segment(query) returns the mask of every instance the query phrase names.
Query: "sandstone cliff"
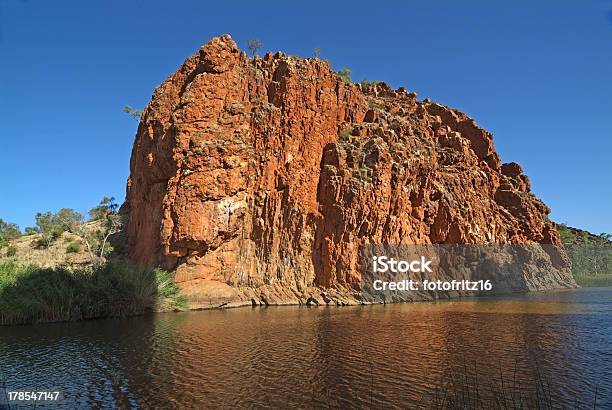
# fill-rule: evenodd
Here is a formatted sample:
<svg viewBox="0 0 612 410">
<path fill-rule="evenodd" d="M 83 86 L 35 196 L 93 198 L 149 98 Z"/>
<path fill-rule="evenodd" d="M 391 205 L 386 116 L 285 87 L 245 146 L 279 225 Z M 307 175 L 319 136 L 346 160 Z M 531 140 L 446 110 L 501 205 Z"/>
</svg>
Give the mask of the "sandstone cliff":
<svg viewBox="0 0 612 410">
<path fill-rule="evenodd" d="M 176 280 L 191 298 L 194 307 L 247 303 L 305 303 L 308 299 L 346 304 L 360 299 L 359 246 L 366 243 L 538 243 L 560 245 L 559 237 L 548 217 L 549 209 L 531 193 L 529 180 L 517 163 L 502 164 L 493 146 L 492 135 L 463 113 L 429 101 L 418 101 L 415 94 L 400 88 L 394 91 L 383 83 L 368 85 L 345 84 L 321 59 L 301 59 L 278 53 L 248 59 L 229 36 L 213 38 L 156 89 L 142 116 L 132 154 L 125 211 L 129 216 L 127 233 L 131 259 L 142 265 L 157 265 L 176 271 Z M 520 278 L 526 289 L 574 286 L 565 254 L 560 250 L 547 261 L 556 268 L 552 274 Z"/>
</svg>

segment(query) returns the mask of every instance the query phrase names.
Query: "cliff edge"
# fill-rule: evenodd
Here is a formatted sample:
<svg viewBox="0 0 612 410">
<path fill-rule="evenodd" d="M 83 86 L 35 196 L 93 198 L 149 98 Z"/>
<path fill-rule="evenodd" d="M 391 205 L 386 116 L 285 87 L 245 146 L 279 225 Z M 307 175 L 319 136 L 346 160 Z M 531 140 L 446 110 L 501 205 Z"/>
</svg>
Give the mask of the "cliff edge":
<svg viewBox="0 0 612 410">
<path fill-rule="evenodd" d="M 529 180 L 517 163 L 501 164 L 490 134 L 462 112 L 428 101 L 418 101 L 416 95 L 402 88 L 394 90 L 383 83 L 363 85 L 345 83 L 323 60 L 297 58 L 279 53 L 249 59 L 228 35 L 213 38 L 156 89 L 142 116 L 133 149 L 124 212 L 128 214 L 127 234 L 130 257 L 140 265 L 155 265 L 175 271 L 175 278 L 195 307 L 244 304 L 323 303 L 349 304 L 365 300 L 360 294 L 359 246 L 369 243 L 440 244 L 550 244 L 556 251 L 539 255 L 551 266 L 547 271 L 515 278 L 524 290 L 575 286 L 564 251 L 546 205 L 531 193 Z"/>
</svg>

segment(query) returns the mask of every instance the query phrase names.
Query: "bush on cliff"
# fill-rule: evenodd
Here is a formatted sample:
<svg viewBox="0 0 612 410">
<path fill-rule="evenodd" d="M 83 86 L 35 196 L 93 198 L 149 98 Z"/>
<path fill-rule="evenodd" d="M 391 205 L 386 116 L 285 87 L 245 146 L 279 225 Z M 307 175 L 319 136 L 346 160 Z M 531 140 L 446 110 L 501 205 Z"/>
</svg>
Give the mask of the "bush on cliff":
<svg viewBox="0 0 612 410">
<path fill-rule="evenodd" d="M 343 82 L 347 84 L 351 84 L 352 82 L 352 77 L 351 79 L 352 74 L 352 72 L 350 69 L 346 68 L 342 68 L 337 72 L 338 76 L 342 79 Z"/>
<path fill-rule="evenodd" d="M 113 261 L 92 269 L 72 270 L 61 268 L 42 268 L 9 262 L 0 264 L 0 321 L 2 325 L 76 320 L 109 317 L 119 317 L 140 314 L 150 311 L 182 310 L 185 306 L 185 300 L 174 282 L 171 274 L 162 270 L 138 268 L 127 262 Z"/>
</svg>

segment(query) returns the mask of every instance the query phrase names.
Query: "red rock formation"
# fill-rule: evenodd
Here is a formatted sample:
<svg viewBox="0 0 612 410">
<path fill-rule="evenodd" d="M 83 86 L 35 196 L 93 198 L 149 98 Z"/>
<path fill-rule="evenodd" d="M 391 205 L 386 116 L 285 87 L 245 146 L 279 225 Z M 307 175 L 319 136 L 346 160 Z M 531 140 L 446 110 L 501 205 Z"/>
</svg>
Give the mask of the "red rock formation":
<svg viewBox="0 0 612 410">
<path fill-rule="evenodd" d="M 306 300 L 315 287 L 356 288 L 360 282 L 358 248 L 366 243 L 561 243 L 548 215 L 549 209 L 530 193 L 529 181 L 518 164 L 501 164 L 489 133 L 478 127 L 474 120 L 462 113 L 428 101 L 422 102 L 402 88 L 393 91 L 383 83 L 363 87 L 345 83 L 320 59 L 299 59 L 278 53 L 248 59 L 228 35 L 212 39 L 156 89 L 140 123 L 132 154 L 126 208 L 129 213 L 127 233 L 131 259 L 142 265 L 157 265 L 176 270 L 176 280 L 198 305 L 254 300 L 258 303 L 295 303 Z M 550 287 L 574 285 L 569 274 L 550 282 Z M 562 264 L 567 260 L 560 252 Z"/>
</svg>

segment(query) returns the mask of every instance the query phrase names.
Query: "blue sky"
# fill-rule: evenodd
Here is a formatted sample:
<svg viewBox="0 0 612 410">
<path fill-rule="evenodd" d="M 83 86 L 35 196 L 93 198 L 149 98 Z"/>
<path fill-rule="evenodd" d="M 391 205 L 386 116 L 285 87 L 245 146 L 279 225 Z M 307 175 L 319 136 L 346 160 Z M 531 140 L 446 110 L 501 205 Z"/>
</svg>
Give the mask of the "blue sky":
<svg viewBox="0 0 612 410">
<path fill-rule="evenodd" d="M 112 195 L 123 201 L 131 148 L 137 123 L 121 111 L 125 104 L 143 108 L 156 86 L 211 37 L 229 32 L 244 50 L 247 38 L 260 38 L 264 49 L 309 57 L 318 46 L 322 56 L 331 60 L 335 68 L 350 67 L 354 79 L 384 80 L 395 87 L 402 85 L 424 97 L 463 110 L 494 134 L 495 144 L 504 162 L 519 161 L 531 179 L 533 191 L 552 208 L 552 219 L 596 232 L 612 232 L 611 202 L 612 110 L 612 0 L 491 2 L 487 1 L 462 1 L 344 2 L 336 1 L 280 2 L 125 1 L 0 0 L 0 119 L 2 193 L 0 203 L 0 218 L 25 226 L 32 224 L 35 212 L 70 207 L 85 212 L 103 196 Z"/>
</svg>

